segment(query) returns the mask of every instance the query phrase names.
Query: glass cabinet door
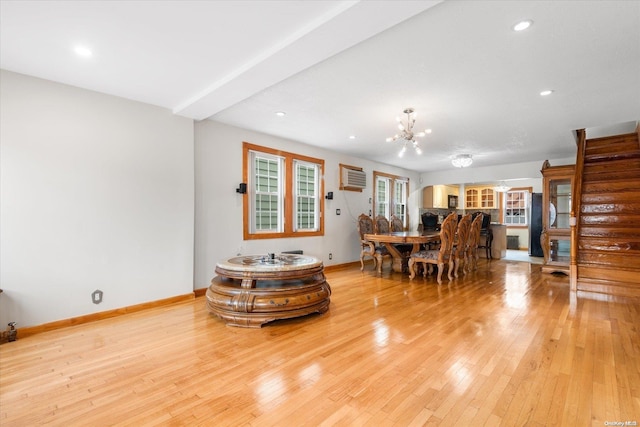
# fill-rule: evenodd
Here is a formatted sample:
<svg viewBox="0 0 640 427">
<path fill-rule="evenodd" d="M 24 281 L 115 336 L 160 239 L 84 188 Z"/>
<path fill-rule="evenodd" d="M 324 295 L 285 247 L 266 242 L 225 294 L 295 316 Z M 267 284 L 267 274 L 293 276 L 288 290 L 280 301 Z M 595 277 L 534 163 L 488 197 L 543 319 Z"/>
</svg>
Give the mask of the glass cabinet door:
<svg viewBox="0 0 640 427">
<path fill-rule="evenodd" d="M 571 210 L 571 179 L 551 179 L 549 182 L 549 217 L 548 219 L 549 229 L 570 229 L 570 226 L 569 222 Z"/>
<path fill-rule="evenodd" d="M 551 167 L 546 160 L 541 171 L 543 178 L 543 230 L 541 236 L 541 245 L 543 249 L 544 259 L 542 271 L 551 273 L 556 272 L 569 273 L 570 269 L 571 247 L 571 238 L 570 221 L 572 205 L 572 184 L 575 171 L 575 165 L 564 165 Z"/>
<path fill-rule="evenodd" d="M 549 253 L 549 263 L 568 264 L 570 260 L 570 241 L 569 236 L 550 236 L 549 243 L 550 248 Z"/>
</svg>

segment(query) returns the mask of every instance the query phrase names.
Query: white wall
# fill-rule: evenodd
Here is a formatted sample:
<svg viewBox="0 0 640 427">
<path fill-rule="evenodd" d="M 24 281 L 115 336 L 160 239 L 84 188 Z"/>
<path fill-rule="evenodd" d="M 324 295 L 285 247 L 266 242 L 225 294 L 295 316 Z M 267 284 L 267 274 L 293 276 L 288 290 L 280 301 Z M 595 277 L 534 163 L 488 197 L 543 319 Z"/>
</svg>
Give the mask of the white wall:
<svg viewBox="0 0 640 427">
<path fill-rule="evenodd" d="M 15 320 L 21 328 L 189 293 L 193 287 L 194 172 L 193 157 L 193 122 L 164 109 L 9 72 L 2 70 L 0 77 L 1 206 L 0 227 L 0 285 L 4 292 L 0 296 L 0 327 Z M 98 305 L 92 304 L 91 295 L 96 288 L 104 291 L 104 301 Z"/>
<path fill-rule="evenodd" d="M 318 257 L 327 265 L 341 264 L 359 260 L 360 248 L 356 225 L 356 217 L 362 213 L 368 213 L 371 208 L 369 200 L 373 195 L 373 170 L 410 177 L 410 192 L 409 203 L 411 228 L 416 230 L 418 223 L 418 211 L 421 197 L 417 173 L 344 155 L 288 140 L 218 123 L 210 120 L 205 120 L 195 124 L 196 195 L 195 272 L 195 288 L 206 288 L 214 276 L 216 262 L 240 254 L 262 254 L 300 249 L 306 254 Z M 242 141 L 326 160 L 325 161 L 325 193 L 333 190 L 334 200 L 325 200 L 325 236 L 305 237 L 277 239 L 243 240 L 243 223 L 242 196 L 235 191 L 242 179 Z M 363 167 L 367 175 L 368 188 L 361 193 L 339 190 L 339 163 Z M 336 215 L 336 208 L 341 210 L 341 216 Z M 328 253 L 333 253 L 333 260 L 328 259 Z"/>
<path fill-rule="evenodd" d="M 538 176 L 541 161 L 500 167 L 459 169 L 421 175 L 397 168 L 206 120 L 195 124 L 191 120 L 174 115 L 168 110 L 1 70 L 0 79 L 0 271 L 0 326 L 14 320 L 22 328 L 184 294 L 209 285 L 217 261 L 231 256 L 298 249 L 322 259 L 325 265 L 341 264 L 358 260 L 359 246 L 355 220 L 360 213 L 369 212 L 373 170 L 410 177 L 409 213 L 412 230 L 418 226 L 418 210 L 422 203 L 422 187 L 433 184 L 481 182 Z M 242 141 L 325 159 L 325 192 L 334 191 L 334 200 L 325 200 L 325 236 L 244 241 L 242 235 L 242 197 L 234 191 L 242 179 Z M 364 167 L 370 187 L 361 193 L 339 190 L 339 163 Z M 97 289 L 104 291 L 104 303 L 95 306 L 90 294 Z M 552 165 L 572 163 L 573 159 L 551 161 Z"/>
</svg>

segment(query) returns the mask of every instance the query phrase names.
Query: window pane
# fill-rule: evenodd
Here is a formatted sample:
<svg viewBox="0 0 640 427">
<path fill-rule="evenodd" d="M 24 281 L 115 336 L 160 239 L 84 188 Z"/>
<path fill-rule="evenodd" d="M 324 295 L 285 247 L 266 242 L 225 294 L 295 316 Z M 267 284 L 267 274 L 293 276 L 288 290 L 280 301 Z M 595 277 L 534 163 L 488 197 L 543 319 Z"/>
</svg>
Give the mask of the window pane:
<svg viewBox="0 0 640 427">
<path fill-rule="evenodd" d="M 389 197 L 390 179 L 383 177 L 377 177 L 376 184 L 376 201 L 375 214 L 384 216 L 389 219 L 389 204 L 390 200 Z"/>
<path fill-rule="evenodd" d="M 507 191 L 505 199 L 505 210 L 504 212 L 505 224 L 518 225 L 528 225 L 528 209 L 529 191 L 525 190 L 515 190 L 513 191 Z"/>
<path fill-rule="evenodd" d="M 274 156 L 269 158 L 258 153 L 253 153 L 254 162 L 254 180 L 255 184 L 253 189 L 254 199 L 253 207 L 254 219 L 253 230 L 264 232 L 276 232 L 282 229 L 281 212 L 282 195 L 280 174 L 282 159 Z"/>
<path fill-rule="evenodd" d="M 304 162 L 295 160 L 295 202 L 296 210 L 294 231 L 305 230 L 318 230 L 319 218 L 319 203 L 317 199 L 319 180 L 319 165 Z"/>
<path fill-rule="evenodd" d="M 394 213 L 397 217 L 401 219 L 404 226 L 407 227 L 406 214 L 406 196 L 407 182 L 400 180 L 394 180 Z"/>
</svg>

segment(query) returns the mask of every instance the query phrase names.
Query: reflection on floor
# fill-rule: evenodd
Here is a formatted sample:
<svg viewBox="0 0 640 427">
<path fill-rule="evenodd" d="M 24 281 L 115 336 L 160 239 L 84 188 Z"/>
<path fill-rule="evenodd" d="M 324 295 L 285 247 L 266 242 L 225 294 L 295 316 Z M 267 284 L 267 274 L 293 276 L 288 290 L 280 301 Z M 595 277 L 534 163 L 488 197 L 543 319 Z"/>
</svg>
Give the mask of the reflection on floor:
<svg viewBox="0 0 640 427">
<path fill-rule="evenodd" d="M 543 257 L 530 257 L 527 250 L 506 250 L 506 256 L 502 259 L 512 261 L 520 261 L 529 262 L 533 264 L 543 264 Z"/>
</svg>

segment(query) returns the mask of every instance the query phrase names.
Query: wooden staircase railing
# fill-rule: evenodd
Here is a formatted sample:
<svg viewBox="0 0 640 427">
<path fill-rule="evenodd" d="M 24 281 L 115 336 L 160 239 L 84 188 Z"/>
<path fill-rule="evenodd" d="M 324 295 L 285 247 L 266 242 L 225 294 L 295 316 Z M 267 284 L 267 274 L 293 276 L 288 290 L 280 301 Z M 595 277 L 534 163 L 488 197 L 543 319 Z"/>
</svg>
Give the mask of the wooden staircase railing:
<svg viewBox="0 0 640 427">
<path fill-rule="evenodd" d="M 581 210 L 582 187 L 584 166 L 584 157 L 586 141 L 586 133 L 585 129 L 576 130 L 577 153 L 575 169 L 575 173 L 573 181 L 572 192 L 572 200 L 570 218 L 571 235 L 570 236 L 570 271 L 569 275 L 570 279 L 570 289 L 576 292 L 577 288 L 578 270 L 577 266 L 579 242 L 578 240 L 579 232 L 579 214 Z"/>
</svg>

